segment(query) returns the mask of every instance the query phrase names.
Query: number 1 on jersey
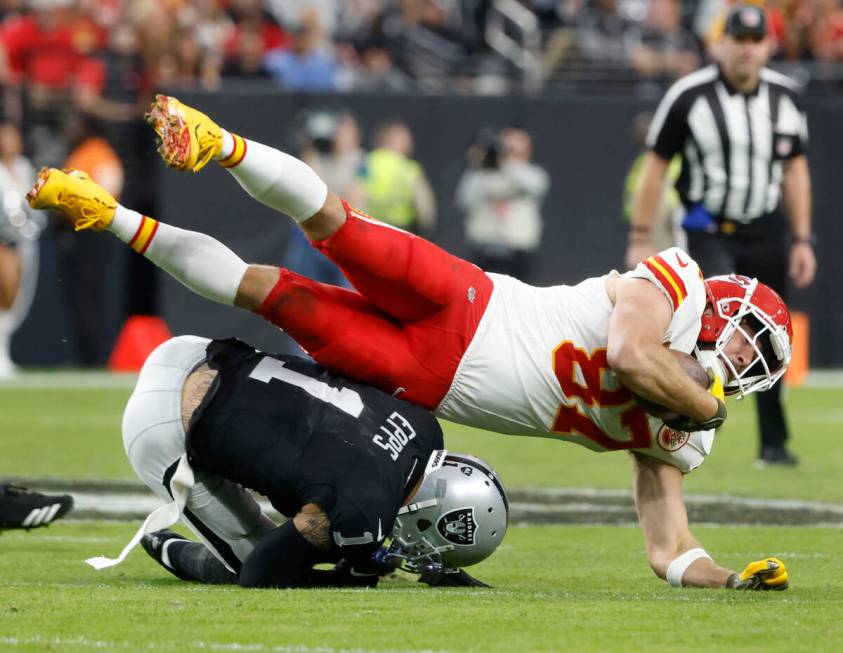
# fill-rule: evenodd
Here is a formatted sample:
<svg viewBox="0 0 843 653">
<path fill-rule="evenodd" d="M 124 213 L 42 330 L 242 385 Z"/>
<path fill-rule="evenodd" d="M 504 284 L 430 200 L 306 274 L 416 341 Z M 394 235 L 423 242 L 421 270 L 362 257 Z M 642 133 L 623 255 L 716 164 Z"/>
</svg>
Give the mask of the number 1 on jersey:
<svg viewBox="0 0 843 653">
<path fill-rule="evenodd" d="M 274 379 L 300 388 L 315 398 L 332 405 L 354 418 L 358 418 L 363 411 L 364 405 L 360 396 L 356 391 L 348 388 L 337 389 L 324 382 L 297 372 L 286 367 L 283 361 L 266 356 L 255 366 L 250 374 L 250 378 L 266 383 Z"/>
</svg>

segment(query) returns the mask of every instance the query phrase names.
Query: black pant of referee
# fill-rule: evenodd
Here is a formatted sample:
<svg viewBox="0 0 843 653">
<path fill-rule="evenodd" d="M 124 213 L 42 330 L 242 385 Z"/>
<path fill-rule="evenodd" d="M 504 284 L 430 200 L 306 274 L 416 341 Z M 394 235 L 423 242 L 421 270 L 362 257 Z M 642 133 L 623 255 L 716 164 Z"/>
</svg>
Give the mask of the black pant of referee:
<svg viewBox="0 0 843 653">
<path fill-rule="evenodd" d="M 757 278 L 777 292 L 787 303 L 789 238 L 789 231 L 786 219 L 779 210 L 745 224 L 727 220 L 719 220 L 717 233 L 686 231 L 689 253 L 697 262 L 707 277 L 735 273 Z M 797 458 L 787 451 L 786 446 L 789 434 L 781 400 L 781 381 L 767 391 L 755 393 L 760 437 L 759 462 L 789 465 L 797 464 Z"/>
</svg>

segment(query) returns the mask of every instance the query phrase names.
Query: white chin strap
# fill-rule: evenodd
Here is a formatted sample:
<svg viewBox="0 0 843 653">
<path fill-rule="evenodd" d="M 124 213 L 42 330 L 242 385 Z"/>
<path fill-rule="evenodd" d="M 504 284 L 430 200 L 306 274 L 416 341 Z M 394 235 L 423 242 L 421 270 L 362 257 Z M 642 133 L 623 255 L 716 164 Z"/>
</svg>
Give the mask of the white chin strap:
<svg viewBox="0 0 843 653">
<path fill-rule="evenodd" d="M 174 525 L 179 521 L 191 489 L 195 483 L 192 469 L 187 460 L 187 455 L 183 455 L 170 482 L 170 488 L 175 501 L 159 507 L 148 516 L 138 531 L 124 548 L 117 558 L 109 558 L 100 556 L 87 559 L 84 561 L 95 569 L 99 570 L 115 566 L 121 563 L 145 535 Z"/>
<path fill-rule="evenodd" d="M 723 362 L 720 356 L 715 350 L 707 349 L 702 349 L 696 348 L 694 354 L 701 366 L 706 370 L 711 369 L 724 385 L 729 377 L 729 372 L 726 366 Z"/>
</svg>

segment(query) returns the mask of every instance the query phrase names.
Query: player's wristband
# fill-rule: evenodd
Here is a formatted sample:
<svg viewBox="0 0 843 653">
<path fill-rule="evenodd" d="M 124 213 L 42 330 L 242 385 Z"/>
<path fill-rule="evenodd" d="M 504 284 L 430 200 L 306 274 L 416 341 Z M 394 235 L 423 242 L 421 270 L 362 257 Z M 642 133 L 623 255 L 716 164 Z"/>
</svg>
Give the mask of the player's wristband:
<svg viewBox="0 0 843 653">
<path fill-rule="evenodd" d="M 803 243 L 811 245 L 813 248 L 817 243 L 817 239 L 815 234 L 810 234 L 809 236 L 803 237 L 794 237 L 792 241 L 792 245 L 801 244 Z"/>
<path fill-rule="evenodd" d="M 706 558 L 711 559 L 710 555 L 702 548 L 698 547 L 689 550 L 685 552 L 672 561 L 668 567 L 666 574 L 666 579 L 669 584 L 674 587 L 682 587 L 682 578 L 686 570 L 692 563 L 701 558 Z"/>
</svg>

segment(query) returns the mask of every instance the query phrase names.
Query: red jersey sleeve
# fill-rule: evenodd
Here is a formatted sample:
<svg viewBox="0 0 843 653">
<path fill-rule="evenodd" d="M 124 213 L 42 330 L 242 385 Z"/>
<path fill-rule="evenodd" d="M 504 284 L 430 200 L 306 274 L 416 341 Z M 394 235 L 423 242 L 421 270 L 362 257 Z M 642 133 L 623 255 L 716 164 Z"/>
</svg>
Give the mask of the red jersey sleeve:
<svg viewBox="0 0 843 653">
<path fill-rule="evenodd" d="M 105 81 L 106 72 L 104 62 L 97 58 L 93 57 L 89 57 L 82 60 L 77 71 L 77 82 L 81 87 L 92 90 L 98 93 L 102 91 Z"/>
</svg>

